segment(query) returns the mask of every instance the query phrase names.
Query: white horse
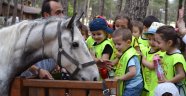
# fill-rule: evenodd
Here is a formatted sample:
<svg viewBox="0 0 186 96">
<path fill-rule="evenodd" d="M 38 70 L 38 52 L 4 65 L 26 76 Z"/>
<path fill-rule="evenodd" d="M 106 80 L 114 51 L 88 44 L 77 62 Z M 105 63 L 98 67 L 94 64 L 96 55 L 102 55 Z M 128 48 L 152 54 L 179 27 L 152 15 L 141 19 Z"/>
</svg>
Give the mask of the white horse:
<svg viewBox="0 0 186 96">
<path fill-rule="evenodd" d="M 42 20 L 27 21 L 23 21 L 12 26 L 4 28 L 0 30 L 0 82 L 0 96 L 8 96 L 9 94 L 10 84 L 13 79 L 36 62 L 48 58 L 52 58 L 55 60 L 69 72 L 73 78 L 80 80 L 97 80 L 99 76 L 99 73 L 96 65 L 91 55 L 88 50 L 81 34 L 79 30 L 76 25 L 76 21 L 73 16 L 73 18 L 69 20 L 59 20 L 59 18 L 51 18 L 47 20 L 42 19 Z"/>
</svg>

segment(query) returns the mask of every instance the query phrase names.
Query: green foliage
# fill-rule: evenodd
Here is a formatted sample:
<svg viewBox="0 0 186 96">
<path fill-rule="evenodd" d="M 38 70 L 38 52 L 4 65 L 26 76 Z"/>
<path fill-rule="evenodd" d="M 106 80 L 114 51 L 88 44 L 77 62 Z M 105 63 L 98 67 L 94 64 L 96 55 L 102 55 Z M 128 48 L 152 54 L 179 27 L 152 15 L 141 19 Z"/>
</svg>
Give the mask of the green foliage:
<svg viewBox="0 0 186 96">
<path fill-rule="evenodd" d="M 69 1 L 68 3 L 68 16 L 73 16 L 73 7 L 71 3 Z"/>
<path fill-rule="evenodd" d="M 154 13 L 150 14 L 147 15 L 153 15 L 159 18 L 161 21 L 162 22 L 164 23 L 165 16 L 164 18 L 165 14 L 164 12 L 165 8 L 165 1 L 167 0 L 149 0 L 149 4 L 148 9 L 152 12 Z M 178 4 L 178 0 L 174 0 L 174 2 L 173 3 L 169 3 L 168 6 L 168 23 L 171 22 L 176 21 Z"/>
</svg>

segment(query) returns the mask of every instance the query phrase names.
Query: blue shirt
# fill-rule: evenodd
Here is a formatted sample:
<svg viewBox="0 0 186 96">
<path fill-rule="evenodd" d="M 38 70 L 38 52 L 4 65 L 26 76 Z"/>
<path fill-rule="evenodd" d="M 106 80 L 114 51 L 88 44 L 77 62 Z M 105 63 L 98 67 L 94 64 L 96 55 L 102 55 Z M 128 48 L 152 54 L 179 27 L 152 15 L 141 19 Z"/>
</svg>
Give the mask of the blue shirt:
<svg viewBox="0 0 186 96">
<path fill-rule="evenodd" d="M 56 62 L 52 59 L 47 59 L 43 60 L 35 64 L 35 66 L 39 67 L 40 68 L 44 69 L 50 72 L 54 70 L 56 66 Z M 32 72 L 29 70 L 27 70 L 25 71 L 21 74 L 21 76 L 28 77 L 39 74 L 36 72 Z"/>
<path fill-rule="evenodd" d="M 135 87 L 143 81 L 140 68 L 140 64 L 139 60 L 137 56 L 135 56 L 130 59 L 127 68 L 128 66 L 127 71 L 128 73 L 129 69 L 128 71 L 129 67 L 134 66 L 136 67 L 136 73 L 135 77 L 134 77 L 130 79 L 125 82 L 126 88 L 131 88 Z"/>
</svg>

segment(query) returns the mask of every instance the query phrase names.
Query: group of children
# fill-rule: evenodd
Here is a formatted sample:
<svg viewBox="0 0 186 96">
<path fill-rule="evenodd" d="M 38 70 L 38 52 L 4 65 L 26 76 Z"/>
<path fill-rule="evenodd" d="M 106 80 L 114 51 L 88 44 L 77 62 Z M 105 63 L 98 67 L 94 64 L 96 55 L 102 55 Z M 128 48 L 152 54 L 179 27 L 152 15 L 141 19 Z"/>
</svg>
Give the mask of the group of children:
<svg viewBox="0 0 186 96">
<path fill-rule="evenodd" d="M 137 21 L 132 21 L 131 23 L 130 18 L 120 15 L 115 18 L 113 25 L 113 29 L 109 27 L 107 22 L 104 18 L 100 17 L 95 18 L 90 22 L 89 27 L 91 34 L 86 40 L 87 45 L 95 60 L 97 62 L 98 68 L 104 68 L 108 69 L 108 74 L 109 74 L 108 78 L 111 77 L 110 71 L 114 71 L 114 79 L 122 81 L 120 84 L 120 92 L 119 96 L 154 96 L 154 91 L 158 84 L 158 83 L 171 82 L 175 84 L 178 88 L 181 96 L 186 96 L 186 85 L 185 81 L 186 63 L 184 57 L 181 50 L 183 46 L 182 41 L 177 33 L 173 27 L 159 23 L 159 20 L 153 16 L 149 16 L 144 19 L 143 22 Z M 158 78 L 158 77 L 156 72 L 157 68 L 154 64 L 153 60 L 155 55 L 157 55 L 161 58 L 159 62 L 163 70 L 164 74 L 162 78 Z M 100 79 L 103 79 L 100 75 Z"/>
</svg>

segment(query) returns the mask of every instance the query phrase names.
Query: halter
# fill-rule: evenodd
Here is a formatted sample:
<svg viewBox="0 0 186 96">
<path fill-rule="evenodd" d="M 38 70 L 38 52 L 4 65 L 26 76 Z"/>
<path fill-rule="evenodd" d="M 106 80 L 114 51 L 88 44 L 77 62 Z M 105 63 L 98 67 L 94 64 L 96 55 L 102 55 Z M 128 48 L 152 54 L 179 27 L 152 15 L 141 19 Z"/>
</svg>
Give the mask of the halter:
<svg viewBox="0 0 186 96">
<path fill-rule="evenodd" d="M 77 67 L 74 72 L 70 73 L 71 72 L 68 72 L 71 77 L 73 78 L 77 75 L 80 70 L 89 66 L 96 64 L 95 61 L 91 61 L 86 63 L 80 64 L 77 60 L 73 58 L 64 50 L 63 51 L 61 36 L 62 34 L 60 26 L 62 21 L 59 21 L 57 27 L 58 42 L 59 48 L 58 49 L 58 53 L 57 62 L 60 67 L 61 67 L 61 56 L 63 55 L 64 56 L 72 63 Z M 74 25 L 70 30 L 71 30 L 72 41 L 73 43 L 74 33 L 74 27 L 73 29 Z"/>
</svg>

